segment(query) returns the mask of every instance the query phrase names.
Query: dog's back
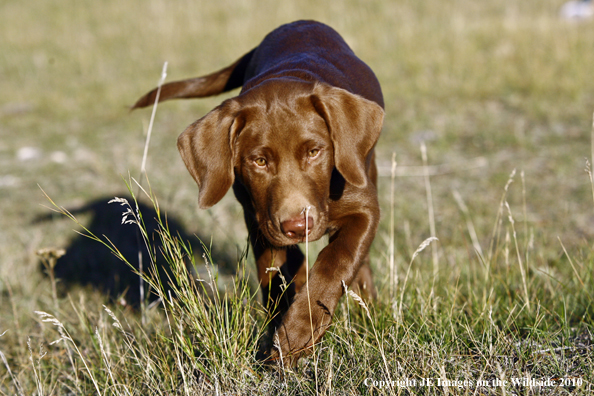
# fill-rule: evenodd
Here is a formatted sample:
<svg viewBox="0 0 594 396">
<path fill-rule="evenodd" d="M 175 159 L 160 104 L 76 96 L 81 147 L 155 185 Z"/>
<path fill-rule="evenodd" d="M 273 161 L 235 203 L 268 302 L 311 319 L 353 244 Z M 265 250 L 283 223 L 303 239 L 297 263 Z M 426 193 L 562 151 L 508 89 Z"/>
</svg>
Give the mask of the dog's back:
<svg viewBox="0 0 594 396">
<path fill-rule="evenodd" d="M 244 55 L 234 63 L 218 71 L 205 76 L 173 82 L 163 85 L 158 101 L 180 98 L 195 98 L 212 96 L 241 87 L 242 93 L 268 79 L 279 77 L 297 78 L 301 80 L 323 82 L 331 86 L 341 88 L 375 102 L 384 108 L 384 103 L 380 85 L 372 70 L 358 58 L 338 33 L 329 26 L 313 21 L 298 21 L 281 26 L 267 35 L 258 47 Z M 139 99 L 132 109 L 153 105 L 158 89 L 154 89 Z"/>
<path fill-rule="evenodd" d="M 247 90 L 272 76 L 285 77 L 293 77 L 305 80 L 323 82 L 329 85 L 341 88 L 384 106 L 380 85 L 372 70 L 356 56 L 340 35 L 331 27 L 315 21 L 297 21 L 280 27 L 269 33 L 255 51 L 247 67 L 242 92 Z"/>
</svg>

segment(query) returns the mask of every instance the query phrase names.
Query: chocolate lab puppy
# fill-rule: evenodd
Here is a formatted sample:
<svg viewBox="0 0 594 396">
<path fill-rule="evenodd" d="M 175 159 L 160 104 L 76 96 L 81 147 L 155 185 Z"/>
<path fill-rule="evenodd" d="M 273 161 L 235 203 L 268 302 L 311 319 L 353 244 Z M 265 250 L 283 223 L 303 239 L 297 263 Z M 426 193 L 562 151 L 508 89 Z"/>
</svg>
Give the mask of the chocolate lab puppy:
<svg viewBox="0 0 594 396">
<path fill-rule="evenodd" d="M 312 21 L 299 21 L 284 25 L 269 33 L 257 47 L 226 68 L 206 76 L 170 83 L 162 86 L 159 100 L 204 97 L 242 87 L 238 96 L 227 100 L 188 127 L 178 138 L 178 147 L 185 165 L 199 187 L 199 207 L 208 208 L 217 203 L 231 187 L 242 206 L 258 268 L 258 275 L 266 304 L 276 300 L 278 313 L 271 324 L 277 346 L 269 352 L 268 359 L 274 360 L 282 356 L 285 364 L 293 364 L 319 340 L 331 322 L 332 316 L 344 291 L 342 283 L 357 288 L 372 298 L 375 294 L 369 267 L 369 250 L 378 226 L 377 172 L 373 150 L 382 128 L 384 103 L 380 85 L 372 70 L 355 55 L 338 33 L 326 25 Z M 297 244 L 318 239 L 329 234 L 329 243 L 320 253 L 306 278 L 305 258 Z M 157 88 L 139 99 L 134 108 L 153 105 L 157 93 Z M 281 288 L 282 280 L 270 267 L 277 267 L 288 281 L 293 280 L 287 289 Z"/>
</svg>

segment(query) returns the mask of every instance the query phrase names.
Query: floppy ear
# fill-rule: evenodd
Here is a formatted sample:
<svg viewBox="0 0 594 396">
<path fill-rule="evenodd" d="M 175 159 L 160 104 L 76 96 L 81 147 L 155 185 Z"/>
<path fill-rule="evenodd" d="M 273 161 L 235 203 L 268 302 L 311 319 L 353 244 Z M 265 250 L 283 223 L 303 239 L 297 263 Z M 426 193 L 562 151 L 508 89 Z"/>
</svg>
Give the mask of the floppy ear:
<svg viewBox="0 0 594 396">
<path fill-rule="evenodd" d="M 383 125 L 384 109 L 376 103 L 342 89 L 323 84 L 316 84 L 312 98 L 315 109 L 326 121 L 334 147 L 334 159 L 336 168 L 350 184 L 361 188 L 366 186 L 367 182 L 366 169 L 365 165 L 367 156 L 378 140 Z"/>
<path fill-rule="evenodd" d="M 199 187 L 199 206 L 203 209 L 209 208 L 221 200 L 231 186 L 234 180 L 232 143 L 238 130 L 243 127 L 243 120 L 238 116 L 240 107 L 236 100 L 229 99 L 214 109 L 205 116 L 192 124 L 180 135 L 177 141 L 178 149 L 187 168 Z"/>
</svg>

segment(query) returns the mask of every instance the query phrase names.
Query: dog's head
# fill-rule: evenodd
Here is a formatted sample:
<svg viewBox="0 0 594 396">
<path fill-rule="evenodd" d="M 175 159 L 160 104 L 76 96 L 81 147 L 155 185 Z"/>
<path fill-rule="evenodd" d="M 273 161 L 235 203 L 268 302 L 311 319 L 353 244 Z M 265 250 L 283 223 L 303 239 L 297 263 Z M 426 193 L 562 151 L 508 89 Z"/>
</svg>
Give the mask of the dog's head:
<svg viewBox="0 0 594 396">
<path fill-rule="evenodd" d="M 285 246 L 304 241 L 307 232 L 309 240 L 319 239 L 327 229 L 331 177 L 335 167 L 349 185 L 363 189 L 370 183 L 366 170 L 367 157 L 377 141 L 382 126 L 384 111 L 379 105 L 347 91 L 320 83 L 310 83 L 284 78 L 268 80 L 234 98 L 228 100 L 188 127 L 178 138 L 178 147 L 184 162 L 199 187 L 199 204 L 201 208 L 207 208 L 217 203 L 225 194 L 236 179 L 244 186 L 249 195 L 259 225 L 266 238 L 275 246 Z"/>
</svg>

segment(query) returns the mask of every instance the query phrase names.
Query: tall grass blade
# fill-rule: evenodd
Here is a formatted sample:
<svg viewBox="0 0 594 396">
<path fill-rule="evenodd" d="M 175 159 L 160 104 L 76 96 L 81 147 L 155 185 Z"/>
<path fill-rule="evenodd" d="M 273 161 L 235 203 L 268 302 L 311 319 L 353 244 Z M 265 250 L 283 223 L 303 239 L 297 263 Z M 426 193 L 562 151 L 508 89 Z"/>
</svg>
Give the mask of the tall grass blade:
<svg viewBox="0 0 594 396">
<path fill-rule="evenodd" d="M 436 232 L 434 211 L 429 169 L 428 165 L 427 150 L 425 143 L 421 141 L 421 150 L 423 165 L 425 186 L 427 199 L 428 215 L 429 220 L 430 230 L 431 237 L 436 237 Z M 434 278 L 437 276 L 439 268 L 437 245 L 433 244 L 432 247 L 432 251 L 433 273 Z"/>
</svg>

